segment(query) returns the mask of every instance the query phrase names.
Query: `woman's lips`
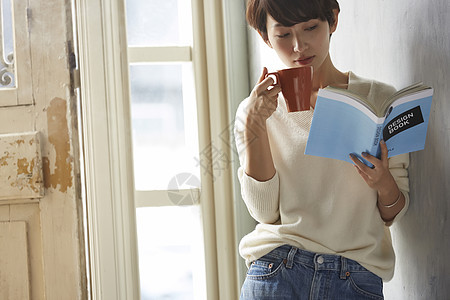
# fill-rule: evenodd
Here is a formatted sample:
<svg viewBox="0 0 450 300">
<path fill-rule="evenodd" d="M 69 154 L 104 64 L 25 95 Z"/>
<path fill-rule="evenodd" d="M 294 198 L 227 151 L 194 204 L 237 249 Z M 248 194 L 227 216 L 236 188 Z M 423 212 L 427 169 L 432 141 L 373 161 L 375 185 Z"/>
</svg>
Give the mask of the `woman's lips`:
<svg viewBox="0 0 450 300">
<path fill-rule="evenodd" d="M 314 58 L 314 56 L 308 56 L 310 57 L 306 57 L 295 60 L 295 62 L 301 65 L 306 65 L 311 64 Z"/>
</svg>

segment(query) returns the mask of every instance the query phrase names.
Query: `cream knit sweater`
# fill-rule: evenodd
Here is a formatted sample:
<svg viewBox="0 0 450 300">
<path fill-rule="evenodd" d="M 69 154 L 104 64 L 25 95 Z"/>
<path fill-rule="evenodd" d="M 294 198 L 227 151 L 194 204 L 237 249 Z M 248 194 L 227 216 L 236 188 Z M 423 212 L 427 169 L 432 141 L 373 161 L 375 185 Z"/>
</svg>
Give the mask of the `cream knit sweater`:
<svg viewBox="0 0 450 300">
<path fill-rule="evenodd" d="M 387 281 L 393 277 L 395 258 L 388 224 L 384 224 L 377 207 L 377 194 L 364 181 L 349 162 L 306 155 L 304 153 L 314 110 L 292 113 L 288 113 L 283 99 L 279 96 L 277 109 L 267 121 L 267 130 L 276 173 L 272 179 L 264 182 L 257 181 L 245 173 L 245 152 L 244 133 L 247 100 L 243 101 L 238 108 L 235 127 L 236 142 L 240 156 L 240 166 L 238 173 L 242 196 L 252 217 L 259 223 L 253 231 L 242 239 L 239 248 L 241 256 L 249 263 L 259 258 L 279 246 L 286 244 L 314 252 L 340 255 L 357 261 L 366 268 Z M 389 95 L 395 92 L 395 88 L 379 82 L 363 79 L 350 72 L 348 90 L 359 94 L 378 105 Z M 409 154 L 402 154 L 389 159 L 390 170 L 406 200 L 405 208 L 398 214 L 395 220 L 400 219 L 407 209 L 409 204 L 408 172 Z"/>
</svg>

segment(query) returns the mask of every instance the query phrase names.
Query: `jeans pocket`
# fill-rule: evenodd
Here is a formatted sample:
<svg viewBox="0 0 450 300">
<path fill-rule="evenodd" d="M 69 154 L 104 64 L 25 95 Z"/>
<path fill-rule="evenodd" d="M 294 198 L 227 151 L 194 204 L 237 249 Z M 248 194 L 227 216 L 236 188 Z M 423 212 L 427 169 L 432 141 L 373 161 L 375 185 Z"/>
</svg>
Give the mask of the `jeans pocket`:
<svg viewBox="0 0 450 300">
<path fill-rule="evenodd" d="M 265 256 L 251 263 L 250 267 L 247 273 L 247 279 L 262 280 L 267 279 L 277 275 L 281 271 L 284 266 L 283 259 L 281 258 L 277 258 Z"/>
<path fill-rule="evenodd" d="M 356 271 L 350 273 L 349 281 L 351 286 L 355 292 L 369 299 L 384 299 L 383 294 L 383 283 L 381 278 L 373 273 L 369 271 Z"/>
</svg>

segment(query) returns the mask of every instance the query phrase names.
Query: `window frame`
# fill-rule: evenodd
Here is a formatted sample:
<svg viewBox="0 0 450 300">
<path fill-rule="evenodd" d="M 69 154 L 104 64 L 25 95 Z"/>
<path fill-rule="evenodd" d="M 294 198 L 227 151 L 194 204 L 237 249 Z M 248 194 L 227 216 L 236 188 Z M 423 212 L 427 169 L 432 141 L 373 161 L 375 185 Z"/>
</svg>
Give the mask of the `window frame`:
<svg viewBox="0 0 450 300">
<path fill-rule="evenodd" d="M 87 243 L 87 274 L 90 299 L 140 299 L 133 175 L 131 151 L 130 113 L 128 102 L 123 100 L 128 98 L 129 91 L 127 79 L 128 69 L 126 60 L 122 59 L 126 37 L 121 14 L 124 10 L 123 0 L 110 1 L 100 0 L 75 0 L 75 18 L 77 34 L 79 60 L 82 144 L 84 157 L 85 188 Z"/>
</svg>

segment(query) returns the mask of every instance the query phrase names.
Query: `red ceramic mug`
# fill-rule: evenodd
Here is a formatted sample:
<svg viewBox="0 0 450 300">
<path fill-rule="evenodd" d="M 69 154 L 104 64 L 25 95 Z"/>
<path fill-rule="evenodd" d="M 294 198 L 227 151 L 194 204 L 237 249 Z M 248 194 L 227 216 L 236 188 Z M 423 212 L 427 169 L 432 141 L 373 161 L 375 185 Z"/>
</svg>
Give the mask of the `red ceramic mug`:
<svg viewBox="0 0 450 300">
<path fill-rule="evenodd" d="M 312 86 L 312 78 L 313 72 L 312 67 L 299 67 L 280 70 L 266 74 L 266 77 L 273 75 L 276 79 L 274 85 L 280 84 L 282 92 L 286 102 L 288 112 L 293 112 L 310 110 L 310 102 Z"/>
</svg>

